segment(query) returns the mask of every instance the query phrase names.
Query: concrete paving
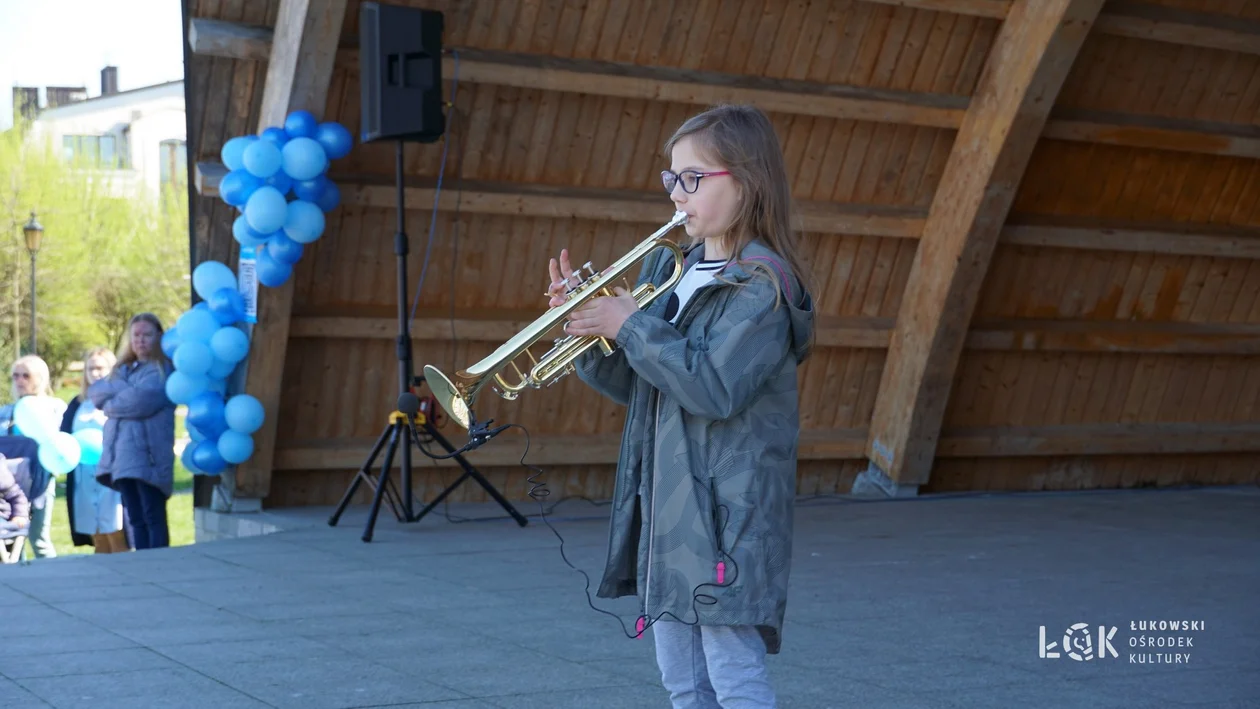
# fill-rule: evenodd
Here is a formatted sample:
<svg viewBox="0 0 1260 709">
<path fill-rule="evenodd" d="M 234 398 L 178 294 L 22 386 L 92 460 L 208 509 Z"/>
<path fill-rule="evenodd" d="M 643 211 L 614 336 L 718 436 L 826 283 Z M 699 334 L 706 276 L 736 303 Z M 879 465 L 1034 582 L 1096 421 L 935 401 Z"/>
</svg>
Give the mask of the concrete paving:
<svg viewBox="0 0 1260 709">
<path fill-rule="evenodd" d="M 328 509 L 268 512 L 288 529 L 273 534 L 127 555 L 72 557 L 0 568 L 0 593 L 5 649 L 0 658 L 0 707 L 424 707 L 428 709 L 666 707 L 650 638 L 628 640 L 616 620 L 588 608 L 581 576 L 563 564 L 555 535 L 536 518 L 523 530 L 505 519 L 451 524 L 439 514 L 406 526 L 385 514 L 370 545 L 359 540 L 367 510 L 353 508 L 335 529 L 325 525 Z M 1260 707 L 1260 490 L 1253 487 L 968 497 L 866 502 L 830 497 L 799 502 L 792 585 L 783 653 L 768 660 L 782 708 Z M 551 515 L 572 563 L 597 575 L 606 545 L 607 508 L 566 500 Z M 595 599 L 632 629 L 637 604 Z M 497 507 L 451 506 L 451 515 L 490 515 Z M 1131 647 L 1147 637 L 1183 644 L 1175 648 Z M 1159 621 L 1199 622 L 1193 629 L 1160 630 Z M 1086 624 L 1064 648 L 1064 632 L 1078 622 Z M 1041 657 L 1040 626 L 1054 647 Z"/>
</svg>

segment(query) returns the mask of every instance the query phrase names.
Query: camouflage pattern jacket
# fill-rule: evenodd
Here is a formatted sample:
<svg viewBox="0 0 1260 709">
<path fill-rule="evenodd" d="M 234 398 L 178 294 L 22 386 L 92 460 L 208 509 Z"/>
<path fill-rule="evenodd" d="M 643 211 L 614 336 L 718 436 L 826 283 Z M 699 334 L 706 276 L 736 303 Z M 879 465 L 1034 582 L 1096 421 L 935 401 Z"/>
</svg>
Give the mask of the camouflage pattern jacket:
<svg viewBox="0 0 1260 709">
<path fill-rule="evenodd" d="M 608 598 L 637 594 L 649 624 L 658 618 L 710 625 L 756 625 L 772 655 L 780 649 L 790 567 L 799 429 L 797 368 L 811 350 L 813 303 L 775 252 L 754 241 L 711 282 L 696 291 L 673 324 L 664 318 L 668 297 L 658 297 L 644 310 L 633 313 L 618 333 L 616 350 L 605 358 L 596 347 L 578 361 L 577 375 L 601 393 L 628 407 L 616 476 L 607 564 L 597 595 Z M 674 259 L 662 249 L 646 263 L 639 282 L 663 283 L 673 271 Z M 703 258 L 702 244 L 687 250 L 686 267 Z M 776 306 L 776 289 L 767 272 L 773 272 L 786 287 Z"/>
</svg>

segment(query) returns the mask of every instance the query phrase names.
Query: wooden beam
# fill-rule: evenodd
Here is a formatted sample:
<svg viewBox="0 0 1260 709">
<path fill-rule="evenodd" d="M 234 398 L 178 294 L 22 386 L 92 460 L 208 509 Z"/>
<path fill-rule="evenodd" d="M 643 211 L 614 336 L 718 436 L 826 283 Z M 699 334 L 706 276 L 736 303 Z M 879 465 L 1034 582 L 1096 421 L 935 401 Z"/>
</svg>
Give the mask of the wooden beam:
<svg viewBox="0 0 1260 709">
<path fill-rule="evenodd" d="M 1086 223 L 1080 219 L 1067 220 L 1053 219 L 1040 223 L 1009 223 L 1003 228 L 1001 244 L 1045 247 L 1239 258 L 1260 258 L 1260 229 L 1210 224 L 1122 224 L 1111 222 Z"/>
<path fill-rule="evenodd" d="M 551 435 L 534 434 L 525 462 L 534 465 L 577 465 L 612 464 L 616 462 L 621 442 L 621 434 Z M 340 438 L 342 439 L 294 441 L 285 446 L 276 457 L 276 470 L 295 470 L 353 469 L 360 466 L 375 440 L 364 438 Z M 839 460 L 860 458 L 865 437 L 863 431 L 855 429 L 809 430 L 802 432 L 798 456 L 804 460 Z M 477 466 L 519 466 L 526 438 L 514 431 L 494 439 L 492 443 L 467 453 L 468 461 Z M 433 460 L 420 454 L 415 469 L 421 470 L 425 467 L 455 468 L 458 464 L 453 459 Z M 445 435 L 456 445 L 463 444 L 467 434 L 455 426 L 448 426 Z M 394 468 L 401 467 L 396 458 Z"/>
<path fill-rule="evenodd" d="M 892 485 L 921 485 L 928 480 L 957 363 L 965 343 L 970 320 L 1003 225 L 1025 169 L 1057 95 L 1102 5 L 1102 0 L 1020 0 L 1014 4 L 993 45 L 972 104 L 955 140 L 916 252 L 882 376 L 866 453 Z"/>
<path fill-rule="evenodd" d="M 1111 35 L 1251 54 L 1260 54 L 1260 22 L 1246 19 L 1159 6 L 1146 3 L 1115 0 L 1109 0 L 1105 11 L 1097 20 L 1095 28 L 1098 32 Z"/>
<path fill-rule="evenodd" d="M 1131 455 L 1161 455 L 1260 452 L 1260 423 L 1215 423 L 1163 422 L 1124 424 L 1113 423 L 1035 427 L 994 427 L 950 430 L 942 438 L 937 456 L 951 458 Z"/>
<path fill-rule="evenodd" d="M 942 438 L 936 456 L 943 458 L 1057 457 L 1123 455 L 1161 455 L 1260 452 L 1260 423 L 1174 423 L 1100 424 L 1030 427 L 986 427 L 948 430 Z M 526 462 L 540 467 L 571 465 L 615 465 L 621 441 L 621 434 L 554 435 L 534 434 Z M 352 470 L 359 467 L 376 439 L 368 438 L 337 438 L 333 439 L 290 441 L 275 454 L 276 470 Z M 860 460 L 868 433 L 861 429 L 807 429 L 801 433 L 798 457 L 802 460 Z M 513 431 L 468 454 L 468 461 L 476 466 L 519 467 L 524 448 L 524 437 Z M 435 461 L 421 456 L 414 470 L 422 470 L 427 467 L 450 468 L 457 466 L 451 459 Z M 445 435 L 458 445 L 467 435 L 448 425 Z M 394 468 L 401 466 L 396 457 Z"/>
<path fill-rule="evenodd" d="M 1241 18 L 1124 0 L 1109 0 L 1092 28 L 1100 34 L 1149 40 L 1179 45 L 1193 46 L 1251 54 L 1260 54 L 1260 22 Z M 874 3 L 996 19 L 1006 19 L 1012 0 L 865 0 Z"/>
<path fill-rule="evenodd" d="M 309 110 L 318 117 L 324 114 L 334 62 L 348 0 L 281 0 L 280 4 L 259 117 L 258 130 L 283 124 L 287 114 L 297 110 Z M 245 391 L 257 398 L 263 405 L 265 413 L 264 425 L 254 434 L 255 448 L 252 458 L 237 466 L 233 478 L 233 497 L 261 499 L 269 493 L 278 420 L 281 415 L 280 404 L 293 298 L 294 278 L 279 287 L 261 289 L 258 306 L 258 322 L 252 329 L 251 346 L 241 374 Z"/>
<path fill-rule="evenodd" d="M 1165 118 L 1161 117 L 1062 109 L 1054 111 L 1054 118 L 1048 122 L 1042 136 L 1046 138 L 1183 152 L 1251 158 L 1260 158 L 1260 126 Z"/>
<path fill-rule="evenodd" d="M 756 103 L 768 111 L 857 120 L 878 121 L 950 128 L 958 126 L 967 103 L 966 97 L 867 88 L 601 61 L 481 50 L 472 48 L 447 48 L 458 52 L 458 63 L 452 55 L 442 57 L 444 76 L 458 75 L 461 82 L 567 92 L 702 105 L 724 102 Z M 228 23 L 197 18 L 191 22 L 196 31 L 190 39 L 193 52 L 241 59 L 266 60 L 263 28 L 237 28 Z M 357 66 L 358 50 L 347 46 L 337 52 L 337 63 L 344 66 Z"/>
<path fill-rule="evenodd" d="M 963 15 L 999 19 L 1004 19 L 1010 10 L 1011 0 L 865 0 L 872 3 L 951 13 Z"/>
<path fill-rule="evenodd" d="M 1036 223 L 1014 223 L 1003 228 L 1001 243 L 1077 249 L 1168 253 L 1260 259 L 1260 229 L 1204 224 L 1132 224 L 1098 222 L 1076 219 L 1043 217 Z M 668 206 L 657 194 L 631 191 L 465 181 L 445 183 L 437 205 L 440 211 L 452 211 L 457 207 L 464 213 L 659 224 L 667 218 Z M 922 233 L 927 212 L 911 208 L 801 201 L 797 203 L 801 226 L 806 232 L 918 239 Z M 394 189 L 371 176 L 331 175 L 342 189 L 342 204 L 394 209 Z M 217 185 L 226 171 L 220 163 L 204 162 L 195 165 L 195 183 L 201 196 L 217 196 Z M 432 205 L 435 189 L 430 182 L 417 180 L 404 190 L 406 203 L 414 209 L 427 210 Z"/>
<path fill-rule="evenodd" d="M 242 24 L 201 17 L 195 17 L 189 20 L 188 39 L 189 46 L 193 54 L 245 60 L 268 61 L 272 47 L 273 30 L 268 28 Z"/>
<path fill-rule="evenodd" d="M 451 77 L 458 69 L 459 81 L 532 89 L 647 100 L 668 101 L 700 106 L 721 102 L 753 103 L 770 112 L 957 129 L 970 103 L 970 97 L 890 90 L 589 60 L 460 48 L 458 67 L 453 56 L 444 57 L 443 73 Z M 1260 149 L 1254 126 L 1078 111 L 1061 117 L 1056 112 L 1046 124 L 1044 137 L 1081 142 L 1095 142 L 1127 146 L 1251 157 Z M 243 27 L 220 21 L 197 18 L 191 21 L 190 39 L 194 53 L 264 61 L 269 50 L 266 28 Z M 338 65 L 357 65 L 357 50 L 345 47 L 338 52 Z M 921 7 L 952 5 L 957 12 L 969 4 L 945 0 L 935 3 L 896 3 Z M 1010 3 L 984 1 L 971 6 L 992 11 Z"/>
<path fill-rule="evenodd" d="M 661 225 L 674 211 L 664 193 L 585 188 L 447 180 L 438 199 L 438 211 L 453 211 L 457 208 L 464 213 L 530 217 L 573 218 Z M 922 230 L 924 212 L 913 208 L 804 202 L 799 204 L 801 228 L 812 232 L 911 238 L 917 238 Z M 340 187 L 343 205 L 394 209 L 396 201 L 395 187 L 374 177 L 346 175 L 329 175 Z M 432 180 L 410 180 L 404 190 L 404 199 L 409 209 L 428 210 L 433 206 L 436 188 Z M 221 164 L 204 162 L 196 166 L 196 186 L 203 196 L 217 195 L 217 185 L 226 172 Z"/>
<path fill-rule="evenodd" d="M 972 324 L 963 346 L 969 350 L 1105 353 L 1149 353 L 1195 355 L 1260 355 L 1260 325 L 1143 321 L 1025 319 L 980 320 Z M 450 341 L 453 329 L 457 340 L 502 343 L 522 330 L 543 312 L 517 313 L 457 312 L 453 321 L 446 313 L 420 311 L 410 325 L 414 341 Z M 396 320 L 380 315 L 309 315 L 295 315 L 289 332 L 292 339 L 394 339 L 397 328 Z M 866 349 L 887 349 L 895 324 L 891 318 L 866 318 L 821 316 L 816 323 L 817 345 L 824 347 Z"/>
</svg>

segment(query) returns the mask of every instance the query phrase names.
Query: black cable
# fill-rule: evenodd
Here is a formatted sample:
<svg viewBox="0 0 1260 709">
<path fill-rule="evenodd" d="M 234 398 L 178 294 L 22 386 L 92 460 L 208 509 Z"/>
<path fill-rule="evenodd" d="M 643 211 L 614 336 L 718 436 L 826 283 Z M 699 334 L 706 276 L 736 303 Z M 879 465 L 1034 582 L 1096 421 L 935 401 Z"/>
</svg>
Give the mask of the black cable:
<svg viewBox="0 0 1260 709">
<path fill-rule="evenodd" d="M 445 171 L 447 151 L 451 140 L 452 127 L 448 125 L 443 140 L 443 146 L 438 176 L 431 213 L 431 220 L 426 248 L 420 276 L 416 289 L 409 321 L 413 322 L 427 274 L 434 237 L 440 196 Z M 457 95 L 459 66 L 459 53 L 454 50 L 454 68 L 452 78 L 452 86 L 451 99 L 449 103 L 452 118 L 456 115 L 455 107 Z"/>
</svg>

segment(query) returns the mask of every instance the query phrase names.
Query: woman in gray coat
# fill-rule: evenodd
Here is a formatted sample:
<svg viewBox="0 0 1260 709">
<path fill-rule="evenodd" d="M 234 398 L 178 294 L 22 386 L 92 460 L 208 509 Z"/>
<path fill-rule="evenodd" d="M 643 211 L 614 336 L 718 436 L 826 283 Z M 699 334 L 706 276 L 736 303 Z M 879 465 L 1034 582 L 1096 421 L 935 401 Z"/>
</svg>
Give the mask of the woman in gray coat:
<svg viewBox="0 0 1260 709">
<path fill-rule="evenodd" d="M 133 528 L 133 546 L 137 550 L 170 546 L 166 504 L 173 490 L 175 406 L 165 395 L 165 380 L 172 367 L 159 346 L 163 329 L 156 315 L 144 313 L 132 317 L 121 353 L 111 374 L 91 385 L 87 392 L 94 405 L 108 417 L 104 426 L 102 455 L 97 468 L 97 480 L 121 493 L 124 509 Z"/>
</svg>

